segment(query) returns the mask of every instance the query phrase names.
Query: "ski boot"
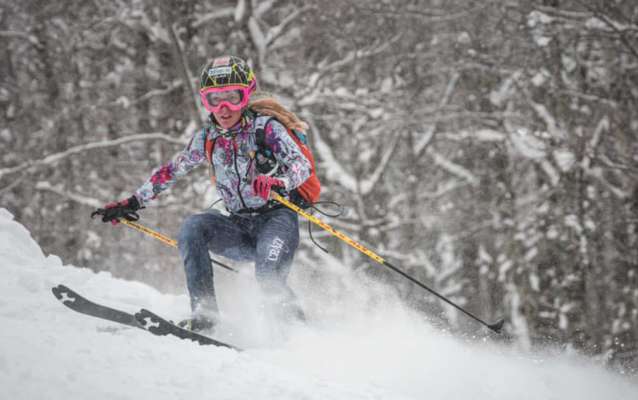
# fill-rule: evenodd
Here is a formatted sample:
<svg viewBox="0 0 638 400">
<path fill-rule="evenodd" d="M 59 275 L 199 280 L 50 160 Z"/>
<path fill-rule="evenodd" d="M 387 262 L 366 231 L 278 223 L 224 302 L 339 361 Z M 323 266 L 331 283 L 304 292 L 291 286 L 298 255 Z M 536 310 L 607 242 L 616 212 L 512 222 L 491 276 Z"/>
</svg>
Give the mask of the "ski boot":
<svg viewBox="0 0 638 400">
<path fill-rule="evenodd" d="M 210 333 L 214 330 L 215 324 L 215 320 L 201 316 L 190 318 L 180 321 L 177 325 L 182 328 L 195 332 L 200 332 L 205 331 Z"/>
</svg>

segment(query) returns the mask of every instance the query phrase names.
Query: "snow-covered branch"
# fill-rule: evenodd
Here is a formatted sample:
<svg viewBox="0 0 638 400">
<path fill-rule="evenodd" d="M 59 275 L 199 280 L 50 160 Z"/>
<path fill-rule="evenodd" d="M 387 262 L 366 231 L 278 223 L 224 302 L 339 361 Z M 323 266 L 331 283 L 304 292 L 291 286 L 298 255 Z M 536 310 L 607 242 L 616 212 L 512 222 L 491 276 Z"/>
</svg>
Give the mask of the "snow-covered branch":
<svg viewBox="0 0 638 400">
<path fill-rule="evenodd" d="M 361 182 L 361 194 L 365 196 L 366 195 L 370 194 L 386 169 L 389 162 L 392 156 L 396 150 L 397 146 L 402 135 L 398 134 L 397 135 L 393 135 L 393 139 L 391 144 L 387 148 L 381 160 L 377 165 L 374 171 L 368 177 Z"/>
<path fill-rule="evenodd" d="M 322 139 L 317 130 L 314 130 L 313 135 L 315 140 L 314 147 L 319 155 L 321 162 L 323 173 L 328 179 L 338 183 L 343 187 L 353 193 L 356 192 L 357 183 L 355 178 L 348 172 L 334 156 L 329 146 Z"/>
<path fill-rule="evenodd" d="M 263 65 L 263 61 L 265 60 L 265 55 L 268 43 L 267 39 L 256 18 L 251 16 L 248 20 L 248 29 L 250 34 L 251 40 L 258 52 L 258 57 L 260 65 Z"/>
<path fill-rule="evenodd" d="M 0 38 L 18 38 L 26 40 L 27 42 L 31 44 L 35 47 L 39 49 L 43 48 L 42 44 L 38 40 L 36 36 L 25 33 L 14 31 L 0 30 Z"/>
<path fill-rule="evenodd" d="M 241 24 L 249 14 L 252 10 L 251 4 L 247 4 L 247 0 L 238 0 L 236 5 L 235 7 L 234 16 L 233 16 L 236 23 Z"/>
<path fill-rule="evenodd" d="M 594 156 L 599 143 L 601 139 L 602 133 L 608 131 L 610 126 L 609 118 L 605 115 L 598 123 L 590 140 L 587 144 L 587 152 L 583 158 L 582 166 L 585 170 L 589 169 L 591 164 L 591 160 Z"/>
<path fill-rule="evenodd" d="M 625 199 L 630 198 L 631 194 L 630 192 L 616 186 L 610 182 L 606 179 L 601 168 L 591 168 L 585 171 L 585 173 L 588 176 L 595 179 L 606 188 L 615 196 L 620 199 L 624 200 Z"/>
<path fill-rule="evenodd" d="M 528 102 L 539 117 L 545 122 L 548 132 L 552 137 L 564 139 L 566 135 L 564 131 L 560 126 L 553 115 L 549 111 L 544 105 L 535 102 L 528 98 Z"/>
<path fill-rule="evenodd" d="M 366 11 L 373 13 L 403 18 L 418 18 L 420 23 L 438 23 L 450 21 L 453 21 L 474 15 L 481 10 L 489 6 L 492 2 L 487 0 L 482 2 L 477 6 L 460 11 L 452 12 L 444 9 L 428 10 L 421 7 L 409 7 L 405 10 L 394 10 L 387 8 L 379 8 L 375 9 L 371 8 L 360 7 L 362 11 Z"/>
<path fill-rule="evenodd" d="M 171 82 L 167 87 L 158 89 L 153 89 L 142 95 L 130 101 L 127 97 L 122 96 L 111 102 L 101 105 L 91 105 L 86 107 L 92 108 L 95 107 L 100 108 L 114 106 L 121 106 L 126 109 L 158 96 L 168 95 L 177 89 L 181 87 L 183 83 L 182 80 L 176 80 Z M 81 108 L 84 109 L 85 107 Z"/>
<path fill-rule="evenodd" d="M 319 157 L 318 158 L 321 165 L 321 173 L 329 179 L 339 184 L 352 193 L 356 193 L 357 184 L 356 180 L 341 164 L 335 157 L 329 145 L 323 140 L 319 131 L 315 126 L 312 131 L 313 149 Z"/>
<path fill-rule="evenodd" d="M 554 18 L 561 18 L 568 21 L 572 20 L 581 21 L 591 16 L 589 12 L 569 10 L 566 10 L 554 7 L 547 6 L 535 5 L 533 8 L 537 10 Z"/>
<path fill-rule="evenodd" d="M 61 185 L 53 186 L 49 182 L 45 182 L 41 181 L 41 182 L 36 183 L 35 188 L 39 190 L 47 191 L 55 193 L 63 197 L 71 200 L 78 203 L 91 207 L 97 208 L 102 207 L 104 203 L 94 198 L 67 191 L 61 188 Z"/>
<path fill-rule="evenodd" d="M 638 48 L 634 47 L 635 42 L 635 38 L 629 38 L 627 33 L 631 29 L 627 29 L 625 25 L 619 22 L 613 20 L 607 15 L 602 12 L 599 8 L 592 5 L 585 1 L 577 0 L 577 3 L 579 3 L 593 14 L 597 20 L 612 31 L 617 34 L 623 44 L 637 60 L 638 58 Z M 595 20 L 594 22 L 588 25 L 598 27 Z"/>
<path fill-rule="evenodd" d="M 70 156 L 90 150 L 107 148 L 119 146 L 130 142 L 150 140 L 162 140 L 171 143 L 181 145 L 186 145 L 185 141 L 173 137 L 162 133 L 145 133 L 141 134 L 135 134 L 112 140 L 107 140 L 89 143 L 72 147 L 62 152 L 51 154 L 39 160 L 31 160 L 16 166 L 8 168 L 0 169 L 0 178 L 6 175 L 22 171 L 29 171 L 39 167 L 54 164 Z"/>
<path fill-rule="evenodd" d="M 378 107 L 371 107 L 365 104 L 359 103 L 354 95 L 346 97 L 334 95 L 321 95 L 317 92 L 301 97 L 297 103 L 298 107 L 324 106 L 328 106 L 352 114 L 366 114 L 371 119 L 378 119 L 384 111 Z"/>
<path fill-rule="evenodd" d="M 397 112 L 383 120 L 389 123 L 412 123 L 431 124 L 437 122 L 454 121 L 464 119 L 468 121 L 489 122 L 496 120 L 513 119 L 524 121 L 525 117 L 523 113 L 514 111 L 492 112 L 486 112 L 468 111 L 460 110 L 456 112 L 454 108 L 450 107 L 449 111 L 445 110 L 444 112 L 433 113 L 431 109 L 417 110 L 410 113 L 403 113 Z"/>
<path fill-rule="evenodd" d="M 299 16 L 308 11 L 313 9 L 314 7 L 310 6 L 306 6 L 296 10 L 288 15 L 276 26 L 270 28 L 267 34 L 266 39 L 267 45 L 269 45 L 276 41 L 279 37 L 285 33 L 288 28 Z"/>
<path fill-rule="evenodd" d="M 437 137 L 440 140 L 447 140 L 460 142 L 469 139 L 480 142 L 502 142 L 506 140 L 508 136 L 506 133 L 487 128 L 481 128 L 483 129 L 469 130 L 463 130 L 452 132 L 441 132 L 437 133 Z"/>
<path fill-rule="evenodd" d="M 219 9 L 213 12 L 207 13 L 200 16 L 192 25 L 193 28 L 198 28 L 210 22 L 216 22 L 216 20 L 221 19 L 233 18 L 235 14 L 235 7 L 227 7 L 225 8 Z"/>
<path fill-rule="evenodd" d="M 596 150 L 600 142 L 602 134 L 608 131 L 610 127 L 609 117 L 604 116 L 597 125 L 591 138 L 587 144 L 587 151 L 581 163 L 581 167 L 584 169 L 585 174 L 597 180 L 613 194 L 620 199 L 627 199 L 630 195 L 628 192 L 616 186 L 607 180 L 601 168 L 591 168 L 592 160 L 595 156 Z"/>
<path fill-rule="evenodd" d="M 434 136 L 434 132 L 436 131 L 436 123 L 432 123 L 429 127 L 425 133 L 417 141 L 414 148 L 414 154 L 418 157 L 428 145 L 431 141 Z M 456 85 L 460 76 L 459 72 L 454 72 L 451 77 L 449 81 L 443 96 L 440 101 L 438 106 L 439 110 L 449 103 L 450 98 L 456 87 Z"/>
<path fill-rule="evenodd" d="M 312 89 L 317 86 L 322 77 L 329 73 L 342 68 L 364 58 L 372 57 L 382 53 L 390 49 L 392 45 L 400 39 L 402 35 L 399 34 L 394 36 L 384 43 L 380 45 L 376 45 L 365 49 L 360 49 L 352 51 L 339 59 L 339 60 L 326 65 L 319 65 L 319 71 L 309 77 L 308 88 Z M 305 95 L 300 97 L 305 97 Z"/>
<path fill-rule="evenodd" d="M 561 176 L 557 169 L 554 166 L 547 158 L 543 157 L 538 161 L 542 169 L 546 174 L 550 181 L 551 187 L 556 187 L 560 181 Z"/>
<path fill-rule="evenodd" d="M 167 45 L 171 43 L 168 31 L 158 22 L 152 19 L 147 15 L 143 13 L 134 12 L 124 18 L 115 19 L 116 23 L 120 24 L 123 26 L 136 32 L 145 32 L 152 41 L 159 41 Z"/>
<path fill-rule="evenodd" d="M 460 178 L 469 182 L 470 184 L 475 185 L 479 183 L 479 178 L 475 176 L 472 172 L 460 165 L 455 163 L 436 152 L 430 148 L 428 148 L 425 153 L 432 157 L 435 163 L 436 164 L 450 173 Z"/>
<path fill-rule="evenodd" d="M 177 57 L 180 61 L 181 71 L 185 81 L 190 96 L 192 108 L 192 116 L 194 120 L 200 117 L 202 123 L 206 123 L 206 119 L 202 117 L 199 111 L 199 95 L 197 89 L 193 86 L 194 80 L 189 67 L 184 50 L 184 47 L 178 35 L 176 24 L 170 24 L 170 37 Z"/>
<path fill-rule="evenodd" d="M 417 200 L 420 202 L 441 198 L 455 190 L 465 187 L 469 184 L 466 180 L 461 181 L 456 179 L 452 180 L 449 180 L 437 186 L 436 191 L 419 190 Z M 397 207 L 402 202 L 408 199 L 407 193 L 400 193 L 392 198 L 388 204 L 388 210 Z"/>
<path fill-rule="evenodd" d="M 259 17 L 269 8 L 263 5 L 257 10 L 248 10 L 244 0 L 239 0 L 235 15 L 236 23 L 247 18 L 247 25 L 251 40 L 258 52 L 259 65 L 263 68 L 265 67 L 265 62 L 268 49 L 274 42 L 286 32 L 290 25 L 296 21 L 303 13 L 314 8 L 311 6 L 302 7 L 287 15 L 278 25 L 262 29 L 263 22 Z"/>
</svg>

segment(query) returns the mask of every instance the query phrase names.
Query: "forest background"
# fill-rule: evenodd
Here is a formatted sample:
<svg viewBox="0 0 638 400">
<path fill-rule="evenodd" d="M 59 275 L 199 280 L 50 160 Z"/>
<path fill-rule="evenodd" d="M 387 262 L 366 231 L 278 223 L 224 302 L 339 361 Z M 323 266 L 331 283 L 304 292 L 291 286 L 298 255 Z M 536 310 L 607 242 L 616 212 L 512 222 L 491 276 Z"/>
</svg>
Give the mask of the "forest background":
<svg viewBox="0 0 638 400">
<path fill-rule="evenodd" d="M 100 223 L 87 217 L 97 205 L 129 196 L 155 168 L 175 154 L 205 122 L 197 96 L 198 71 L 213 56 L 233 54 L 246 58 L 256 71 L 261 89 L 273 93 L 311 125 L 310 142 L 317 158 L 324 198 L 345 204 L 348 214 L 325 220 L 398 264 L 407 272 L 488 321 L 505 314 L 508 334 L 522 347 L 559 346 L 592 355 L 611 366 L 634 373 L 638 370 L 638 4 L 632 0 L 472 0 L 170 1 L 0 0 L 0 203 L 29 228 L 45 251 L 61 256 L 65 262 L 149 283 L 164 291 L 184 292 L 184 277 L 176 251 L 131 230 Z M 435 299 L 323 233 L 314 233 L 330 255 L 313 246 L 302 228 L 303 243 L 295 262 L 321 285 L 321 265 L 334 262 L 388 284 L 411 306 L 459 333 L 477 332 L 477 326 Z M 184 216 L 208 207 L 217 197 L 202 166 L 142 212 L 143 223 L 174 237 Z"/>
</svg>

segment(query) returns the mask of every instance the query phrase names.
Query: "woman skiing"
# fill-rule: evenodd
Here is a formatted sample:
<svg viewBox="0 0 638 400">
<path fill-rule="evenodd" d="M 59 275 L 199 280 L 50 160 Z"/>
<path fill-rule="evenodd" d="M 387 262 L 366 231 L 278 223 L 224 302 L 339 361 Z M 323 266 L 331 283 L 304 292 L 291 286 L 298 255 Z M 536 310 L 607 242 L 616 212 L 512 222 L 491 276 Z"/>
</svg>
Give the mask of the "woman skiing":
<svg viewBox="0 0 638 400">
<path fill-rule="evenodd" d="M 292 291 L 286 283 L 295 251 L 299 243 L 298 218 L 296 213 L 269 198 L 271 190 L 275 190 L 292 201 L 297 202 L 301 200 L 297 190 L 312 174 L 312 166 L 280 120 L 303 128 L 305 124 L 270 98 L 268 107 L 280 110 L 277 119 L 256 111 L 249 103 L 257 83 L 254 73 L 247 63 L 238 57 L 227 56 L 214 59 L 201 72 L 200 95 L 202 104 L 209 113 L 209 126 L 194 134 L 187 146 L 168 163 L 154 170 L 149 179 L 128 199 L 106 205 L 101 214 L 104 222 L 116 223 L 118 219 L 134 213 L 198 165 L 210 161 L 216 188 L 228 211 L 228 215 L 212 210 L 187 217 L 181 227 L 178 239 L 179 252 L 183 260 L 193 317 L 182 322 L 182 326 L 195 331 L 213 328 L 219 317 L 209 250 L 232 260 L 254 262 L 256 277 L 272 308 L 280 316 L 287 319 L 304 319 Z M 260 139 L 268 150 L 266 156 Z M 271 165 L 265 171 L 262 165 Z"/>
</svg>

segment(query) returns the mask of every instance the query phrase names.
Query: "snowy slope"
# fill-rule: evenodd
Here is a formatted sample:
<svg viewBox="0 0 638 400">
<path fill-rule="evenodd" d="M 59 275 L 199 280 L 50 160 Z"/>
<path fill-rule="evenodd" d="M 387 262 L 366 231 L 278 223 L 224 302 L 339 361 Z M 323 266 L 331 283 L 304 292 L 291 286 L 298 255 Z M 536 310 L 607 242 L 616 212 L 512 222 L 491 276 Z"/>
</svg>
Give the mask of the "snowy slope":
<svg viewBox="0 0 638 400">
<path fill-rule="evenodd" d="M 373 309 L 330 303 L 321 323 L 291 330 L 288 337 L 268 344 L 274 332 L 254 321 L 256 313 L 249 312 L 250 297 L 222 299 L 222 307 L 238 317 L 228 316 L 228 326 L 219 335 L 249 348 L 244 352 L 199 345 L 168 337 L 159 337 L 75 313 L 59 303 L 49 290 L 62 282 L 91 299 L 132 312 L 143 306 L 167 316 L 177 318 L 184 316 L 188 308 L 188 297 L 164 295 L 143 284 L 115 279 L 108 274 L 63 266 L 59 258 L 44 255 L 25 227 L 16 222 L 8 211 L 0 208 L 0 263 L 3 278 L 0 283 L 0 399 L 386 399 L 638 399 L 638 385 L 627 378 L 615 375 L 582 358 L 564 355 L 526 354 L 488 344 L 469 344 L 437 332 L 417 317 L 405 311 L 388 296 Z M 364 290 L 350 294 L 349 304 L 366 304 Z M 306 294 L 315 301 L 327 301 L 319 295 L 326 289 Z M 251 288 L 236 286 L 231 292 L 244 294 Z M 250 282 L 245 276 L 234 276 L 235 280 Z"/>
</svg>

